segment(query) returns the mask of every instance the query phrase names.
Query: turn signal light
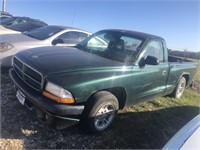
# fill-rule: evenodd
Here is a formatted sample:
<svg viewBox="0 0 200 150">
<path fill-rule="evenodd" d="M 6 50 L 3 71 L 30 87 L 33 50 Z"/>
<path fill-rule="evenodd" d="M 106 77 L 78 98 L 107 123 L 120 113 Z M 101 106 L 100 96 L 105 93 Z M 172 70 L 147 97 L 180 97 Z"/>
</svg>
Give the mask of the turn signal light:
<svg viewBox="0 0 200 150">
<path fill-rule="evenodd" d="M 70 104 L 74 103 L 75 102 L 73 98 L 61 98 L 54 95 L 46 91 L 43 91 L 43 94 L 44 96 L 49 98 L 59 103 Z"/>
</svg>

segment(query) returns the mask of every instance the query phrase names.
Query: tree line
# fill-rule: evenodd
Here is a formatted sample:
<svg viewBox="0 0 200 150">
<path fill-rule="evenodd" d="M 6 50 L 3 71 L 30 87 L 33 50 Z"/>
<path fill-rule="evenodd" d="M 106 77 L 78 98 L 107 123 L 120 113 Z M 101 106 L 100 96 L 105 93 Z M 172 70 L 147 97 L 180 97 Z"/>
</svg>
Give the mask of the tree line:
<svg viewBox="0 0 200 150">
<path fill-rule="evenodd" d="M 182 57 L 196 59 L 200 59 L 200 52 L 190 52 L 186 50 L 182 51 L 169 49 L 168 50 L 169 55 L 177 56 Z"/>
</svg>

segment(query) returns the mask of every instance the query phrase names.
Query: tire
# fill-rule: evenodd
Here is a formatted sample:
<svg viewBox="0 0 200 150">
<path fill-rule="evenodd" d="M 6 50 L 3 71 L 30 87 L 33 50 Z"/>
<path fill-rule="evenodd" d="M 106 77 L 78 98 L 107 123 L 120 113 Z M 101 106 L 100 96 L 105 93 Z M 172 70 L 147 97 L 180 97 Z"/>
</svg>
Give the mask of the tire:
<svg viewBox="0 0 200 150">
<path fill-rule="evenodd" d="M 181 77 L 173 93 L 172 94 L 173 97 L 176 98 L 180 98 L 182 95 L 185 89 L 186 83 L 186 81 L 185 77 Z"/>
<path fill-rule="evenodd" d="M 113 121 L 118 109 L 119 109 L 119 106 L 117 98 L 112 94 L 109 92 L 105 91 L 101 91 L 96 93 L 89 99 L 85 109 L 82 116 L 81 120 L 82 124 L 86 130 L 93 133 L 97 133 L 101 132 L 105 130 L 110 126 Z"/>
</svg>

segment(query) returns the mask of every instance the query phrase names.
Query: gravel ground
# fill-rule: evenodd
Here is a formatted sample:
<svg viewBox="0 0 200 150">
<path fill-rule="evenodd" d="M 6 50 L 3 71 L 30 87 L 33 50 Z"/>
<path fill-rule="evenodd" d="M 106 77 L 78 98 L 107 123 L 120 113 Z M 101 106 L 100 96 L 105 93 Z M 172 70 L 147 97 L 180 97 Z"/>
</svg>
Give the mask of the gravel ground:
<svg viewBox="0 0 200 150">
<path fill-rule="evenodd" d="M 3 74 L 1 77 L 1 132 L 0 149 L 20 149 L 24 148 L 31 149 L 38 149 L 45 148 L 49 149 L 62 148 L 68 149 L 69 148 L 77 149 L 90 148 L 94 148 L 94 145 L 98 145 L 101 141 L 102 137 L 98 135 L 90 135 L 86 133 L 80 129 L 75 125 L 61 130 L 57 130 L 46 125 L 42 123 L 26 108 L 21 105 L 15 98 L 15 94 L 12 83 L 11 83 L 7 74 Z"/>
<path fill-rule="evenodd" d="M 120 114 L 116 117 L 114 124 L 106 131 L 100 134 L 89 134 L 87 133 L 76 125 L 63 129 L 59 130 L 54 129 L 40 122 L 28 109 L 24 107 L 16 100 L 14 91 L 13 86 L 9 79 L 8 74 L 4 73 L 1 76 L 1 97 L 0 101 L 1 107 L 1 130 L 0 149 L 72 149 L 95 149 L 99 148 L 103 149 L 110 148 L 127 148 L 146 149 L 144 148 L 160 149 L 182 126 L 199 112 L 199 107 L 185 107 L 177 108 L 173 110 L 166 109 L 152 112 L 128 112 Z M 186 117 L 184 112 L 195 112 L 190 116 Z M 178 110 L 179 115 L 177 119 L 172 116 L 176 116 Z M 164 118 L 159 114 L 167 114 Z M 179 119 L 182 123 L 176 121 Z M 181 115 L 183 116 L 181 121 Z M 164 124 L 161 122 L 166 122 Z"/>
</svg>

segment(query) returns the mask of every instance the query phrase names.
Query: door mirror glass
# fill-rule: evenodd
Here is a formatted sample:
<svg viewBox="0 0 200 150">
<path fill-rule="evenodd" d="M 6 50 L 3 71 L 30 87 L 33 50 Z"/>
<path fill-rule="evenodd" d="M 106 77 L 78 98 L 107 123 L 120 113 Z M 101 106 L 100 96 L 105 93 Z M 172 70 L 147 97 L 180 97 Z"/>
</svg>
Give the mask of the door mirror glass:
<svg viewBox="0 0 200 150">
<path fill-rule="evenodd" d="M 158 65 L 159 63 L 159 62 L 158 58 L 157 58 L 153 56 L 148 55 L 146 58 L 144 57 L 141 58 L 139 62 L 139 66 L 142 67 L 144 67 L 146 65 Z"/>
<path fill-rule="evenodd" d="M 64 42 L 62 39 L 58 38 L 56 40 L 55 38 L 52 42 L 52 46 L 53 44 L 54 46 L 58 44 L 63 44 Z"/>
<path fill-rule="evenodd" d="M 145 60 L 145 64 L 152 65 L 158 65 L 159 63 L 159 62 L 158 58 L 157 58 L 153 56 L 147 56 Z"/>
</svg>

